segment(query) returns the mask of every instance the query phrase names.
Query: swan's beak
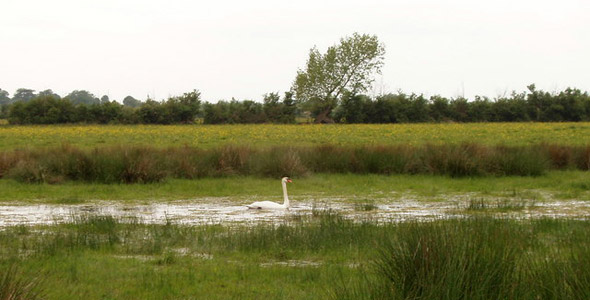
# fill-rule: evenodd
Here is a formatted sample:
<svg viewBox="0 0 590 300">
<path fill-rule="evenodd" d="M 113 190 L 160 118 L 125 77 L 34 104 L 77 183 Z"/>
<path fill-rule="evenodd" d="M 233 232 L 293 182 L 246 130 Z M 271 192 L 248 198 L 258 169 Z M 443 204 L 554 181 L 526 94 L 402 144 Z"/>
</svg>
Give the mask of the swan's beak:
<svg viewBox="0 0 590 300">
<path fill-rule="evenodd" d="M 287 179 L 288 184 L 289 183 L 292 183 L 292 180 L 291 179 Z"/>
</svg>

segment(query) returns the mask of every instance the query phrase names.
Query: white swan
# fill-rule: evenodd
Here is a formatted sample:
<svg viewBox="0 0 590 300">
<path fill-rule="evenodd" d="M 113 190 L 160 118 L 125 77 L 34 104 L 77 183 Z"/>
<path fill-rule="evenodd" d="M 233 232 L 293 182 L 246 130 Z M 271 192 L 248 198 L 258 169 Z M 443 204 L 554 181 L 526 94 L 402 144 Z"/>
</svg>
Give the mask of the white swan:
<svg viewBox="0 0 590 300">
<path fill-rule="evenodd" d="M 293 181 L 288 177 L 283 177 L 281 181 L 282 181 L 282 187 L 283 191 L 284 203 L 283 204 L 279 204 L 271 201 L 267 201 L 255 202 L 246 206 L 250 209 L 288 209 L 289 207 L 289 201 L 288 197 L 286 184 L 287 182 L 291 183 Z"/>
</svg>

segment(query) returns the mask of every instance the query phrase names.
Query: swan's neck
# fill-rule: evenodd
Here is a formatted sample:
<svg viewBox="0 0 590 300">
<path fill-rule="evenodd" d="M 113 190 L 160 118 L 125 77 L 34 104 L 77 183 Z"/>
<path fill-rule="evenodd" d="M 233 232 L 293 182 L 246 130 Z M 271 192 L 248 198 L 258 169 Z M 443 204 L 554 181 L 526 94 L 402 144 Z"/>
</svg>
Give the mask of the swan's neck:
<svg viewBox="0 0 590 300">
<path fill-rule="evenodd" d="M 283 206 L 286 208 L 290 207 L 289 206 L 289 201 L 287 191 L 286 181 L 285 183 L 283 180 L 282 185 L 284 201 Z"/>
</svg>

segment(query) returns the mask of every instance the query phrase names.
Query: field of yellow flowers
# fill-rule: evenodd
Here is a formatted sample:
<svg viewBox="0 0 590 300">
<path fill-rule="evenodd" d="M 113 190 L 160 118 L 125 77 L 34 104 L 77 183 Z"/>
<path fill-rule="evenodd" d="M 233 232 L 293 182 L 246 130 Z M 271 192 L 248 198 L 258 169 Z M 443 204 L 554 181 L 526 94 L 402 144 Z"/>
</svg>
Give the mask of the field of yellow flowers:
<svg viewBox="0 0 590 300">
<path fill-rule="evenodd" d="M 50 147 L 68 144 L 84 148 L 115 145 L 147 145 L 159 147 L 190 146 L 207 149 L 227 144 L 244 145 L 259 147 L 282 145 L 298 145 L 305 146 L 325 144 L 340 145 L 393 145 L 397 144 L 416 145 L 429 143 L 436 144 L 456 144 L 467 142 L 488 145 L 529 145 L 543 143 L 570 145 L 585 145 L 590 143 L 590 123 L 450 123 L 448 124 L 390 124 L 362 125 L 273 125 L 269 124 L 259 125 L 121 125 L 19 126 L 0 125 L 0 150 L 37 147 Z"/>
</svg>

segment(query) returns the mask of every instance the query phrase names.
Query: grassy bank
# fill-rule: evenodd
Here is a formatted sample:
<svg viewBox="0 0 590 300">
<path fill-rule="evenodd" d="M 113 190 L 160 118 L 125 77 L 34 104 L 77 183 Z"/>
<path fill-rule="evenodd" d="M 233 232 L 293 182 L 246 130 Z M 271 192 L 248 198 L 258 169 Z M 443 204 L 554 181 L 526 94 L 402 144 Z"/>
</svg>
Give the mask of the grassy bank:
<svg viewBox="0 0 590 300">
<path fill-rule="evenodd" d="M 293 200 L 320 200 L 325 197 L 334 197 L 351 200 L 369 198 L 373 199 L 402 197 L 408 195 L 430 201 L 442 200 L 455 194 L 469 194 L 475 197 L 518 197 L 541 200 L 547 194 L 558 199 L 590 200 L 590 173 L 581 171 L 552 171 L 543 176 L 533 177 L 510 176 L 506 177 L 497 177 L 451 178 L 446 176 L 400 175 L 317 174 L 302 178 L 294 178 L 294 183 L 289 186 L 289 194 Z M 162 183 L 146 184 L 103 184 L 70 182 L 58 185 L 50 184 L 26 184 L 7 179 L 0 179 L 0 202 L 27 202 L 72 204 L 95 200 L 132 201 L 144 202 L 178 200 L 212 197 L 224 197 L 237 202 L 254 197 L 266 197 L 270 200 L 280 201 L 281 193 L 279 178 L 264 178 L 249 176 L 233 176 L 221 178 L 204 178 L 196 180 L 180 179 L 172 179 Z"/>
<path fill-rule="evenodd" d="M 97 299 L 104 298 L 127 299 L 371 299 L 586 299 L 590 294 L 590 269 L 588 236 L 590 229 L 588 221 L 550 220 L 522 221 L 479 218 L 377 225 L 347 221 L 332 213 L 327 212 L 300 219 L 287 219 L 280 225 L 263 224 L 252 227 L 149 225 L 137 223 L 122 223 L 109 216 L 83 216 L 68 224 L 34 228 L 16 227 L 0 230 L 0 277 L 16 265 L 10 280 L 26 284 L 45 299 Z"/>
<path fill-rule="evenodd" d="M 69 145 L 53 148 L 18 150 L 0 152 L 0 177 L 5 177 L 28 183 L 62 183 L 66 181 L 77 181 L 107 183 L 148 183 L 161 182 L 168 178 L 188 178 L 221 177 L 237 175 L 248 176 L 262 176 L 279 178 L 283 176 L 302 177 L 316 173 L 397 174 L 412 174 L 445 175 L 453 177 L 478 176 L 539 176 L 550 170 L 588 170 L 590 166 L 590 146 L 566 146 L 543 144 L 524 146 L 487 146 L 475 144 L 443 145 L 428 144 L 419 146 L 404 145 L 390 146 L 335 146 L 329 145 L 312 147 L 288 146 L 265 148 L 253 148 L 241 146 L 226 146 L 210 149 L 183 147 L 164 148 L 127 146 L 102 147 L 86 150 Z"/>
<path fill-rule="evenodd" d="M 433 124 L 407 124 L 335 125 L 331 126 L 319 125 L 141 125 L 80 125 L 50 126 L 12 126 L 0 125 L 0 150 L 8 150 L 20 148 L 55 147 L 65 143 L 84 148 L 92 148 L 97 146 L 134 145 L 164 147 L 192 146 L 206 149 L 218 147 L 228 144 L 248 145 L 262 147 L 289 145 L 310 146 L 327 144 L 356 146 L 361 145 L 392 145 L 407 144 L 411 145 L 434 144 L 457 144 L 465 142 L 487 145 L 502 143 L 509 146 L 523 146 L 545 142 L 563 145 L 586 145 L 589 141 L 583 137 L 590 137 L 590 123 L 579 122 L 575 123 L 455 123 Z"/>
</svg>

